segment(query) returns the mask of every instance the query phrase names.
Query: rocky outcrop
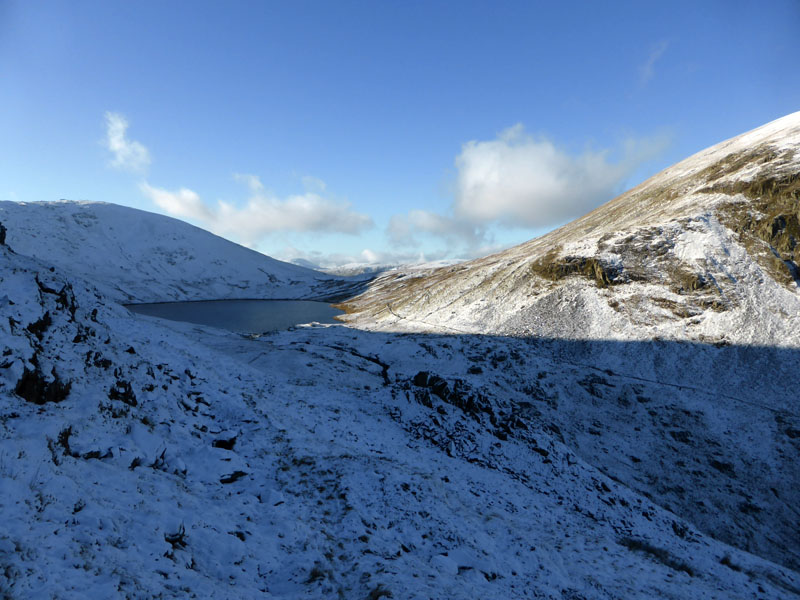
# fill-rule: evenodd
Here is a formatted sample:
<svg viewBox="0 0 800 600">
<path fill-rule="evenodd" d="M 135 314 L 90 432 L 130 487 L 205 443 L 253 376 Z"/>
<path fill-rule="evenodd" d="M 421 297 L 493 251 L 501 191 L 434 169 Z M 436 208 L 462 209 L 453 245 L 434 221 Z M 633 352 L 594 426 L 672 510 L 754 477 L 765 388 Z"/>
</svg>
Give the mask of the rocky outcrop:
<svg viewBox="0 0 800 600">
<path fill-rule="evenodd" d="M 530 265 L 531 272 L 545 279 L 556 282 L 573 275 L 581 276 L 593 282 L 600 288 L 604 288 L 619 282 L 620 268 L 600 258 L 575 256 L 559 256 L 559 249 L 555 249 L 542 258 L 535 261 Z"/>
<path fill-rule="evenodd" d="M 49 377 L 45 376 L 38 366 L 33 369 L 25 368 L 22 377 L 18 380 L 15 390 L 16 394 L 31 403 L 41 405 L 52 402 L 57 403 L 66 399 L 70 393 L 71 387 L 71 383 L 62 381 L 58 376 L 54 368 Z"/>
</svg>

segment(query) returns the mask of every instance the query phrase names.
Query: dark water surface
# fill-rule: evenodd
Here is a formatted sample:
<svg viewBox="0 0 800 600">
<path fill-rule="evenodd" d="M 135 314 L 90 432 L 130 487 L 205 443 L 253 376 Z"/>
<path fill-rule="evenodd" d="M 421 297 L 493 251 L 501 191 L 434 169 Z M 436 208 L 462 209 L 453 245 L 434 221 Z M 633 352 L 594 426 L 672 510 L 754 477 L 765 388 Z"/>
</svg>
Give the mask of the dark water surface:
<svg viewBox="0 0 800 600">
<path fill-rule="evenodd" d="M 220 300 L 210 301 L 176 302 L 126 305 L 131 312 L 172 320 L 211 326 L 240 333 L 260 333 L 285 329 L 293 326 L 312 322 L 327 323 L 336 323 L 334 317 L 344 313 L 325 302 L 294 300 Z"/>
</svg>

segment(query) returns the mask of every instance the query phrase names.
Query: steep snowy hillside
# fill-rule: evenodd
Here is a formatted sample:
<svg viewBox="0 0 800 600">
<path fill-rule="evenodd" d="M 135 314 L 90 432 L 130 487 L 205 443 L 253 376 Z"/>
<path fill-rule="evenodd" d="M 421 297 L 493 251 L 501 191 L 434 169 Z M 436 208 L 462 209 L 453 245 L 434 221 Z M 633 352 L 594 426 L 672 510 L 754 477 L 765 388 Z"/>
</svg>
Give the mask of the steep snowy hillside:
<svg viewBox="0 0 800 600">
<path fill-rule="evenodd" d="M 800 337 L 800 115 L 800 111 L 692 156 L 585 216 L 545 236 L 487 258 L 442 269 L 392 271 L 377 279 L 364 294 L 346 304 L 352 324 L 373 329 L 537 335 L 578 339 L 642 339 L 661 338 L 719 342 L 800 345 Z"/>
<path fill-rule="evenodd" d="M 800 362 L 798 277 L 800 112 L 692 157 L 560 231 L 486 259 L 438 269 L 389 272 L 347 306 L 357 326 L 311 326 L 263 335 L 243 335 L 131 314 L 118 301 L 215 297 L 310 297 L 342 292 L 352 283 L 268 259 L 174 220 L 110 205 L 67 203 L 0 206 L 0 304 L 0 598 L 378 598 L 603 600 L 664 598 L 783 599 L 800 597 L 800 420 L 796 376 Z M 428 330 L 408 334 L 371 329 Z"/>
<path fill-rule="evenodd" d="M 90 280 L 109 296 L 124 302 L 148 302 L 215 299 L 262 298 L 333 298 L 348 294 L 355 282 L 279 261 L 233 243 L 176 219 L 108 203 L 60 201 L 28 203 L 0 202 L 0 222 L 6 226 L 9 245 L 22 254 L 35 257 Z"/>
<path fill-rule="evenodd" d="M 663 353 L 640 345 L 621 347 L 471 336 L 416 336 L 363 332 L 339 326 L 300 329 L 254 338 L 133 315 L 78 279 L 0 245 L 0 594 L 5 598 L 431 598 L 435 599 L 788 598 L 799 595 L 797 510 L 798 418 L 785 408 L 793 402 L 782 382 L 795 371 L 797 353 L 708 347 Z M 723 392 L 740 386 L 770 398 L 770 407 L 751 405 Z M 768 360 L 775 376 L 756 381 L 744 366 Z M 713 376 L 718 365 L 727 366 L 725 378 Z M 683 464 L 658 462 L 679 454 Z M 730 441 L 729 432 L 748 431 Z"/>
</svg>

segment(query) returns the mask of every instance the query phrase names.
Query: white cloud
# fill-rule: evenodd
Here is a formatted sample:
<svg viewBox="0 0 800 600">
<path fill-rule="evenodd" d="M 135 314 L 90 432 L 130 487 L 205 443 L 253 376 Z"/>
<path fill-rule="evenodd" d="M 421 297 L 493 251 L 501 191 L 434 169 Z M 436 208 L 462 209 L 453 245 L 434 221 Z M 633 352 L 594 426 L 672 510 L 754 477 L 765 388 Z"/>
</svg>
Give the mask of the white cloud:
<svg viewBox="0 0 800 600">
<path fill-rule="evenodd" d="M 668 41 L 660 41 L 660 42 L 652 46 L 647 61 L 640 68 L 640 84 L 643 85 L 647 84 L 655 76 L 655 64 L 664 54 L 668 47 Z"/>
<path fill-rule="evenodd" d="M 173 216 L 208 222 L 214 220 L 215 216 L 213 211 L 202 201 L 197 193 L 187 188 L 182 188 L 176 191 L 171 191 L 153 187 L 143 181 L 140 185 L 140 190 L 164 211 Z"/>
<path fill-rule="evenodd" d="M 305 266 L 313 266 L 325 269 L 348 266 L 363 265 L 373 265 L 377 266 L 384 265 L 417 264 L 445 259 L 448 255 L 446 251 L 425 252 L 417 251 L 387 251 L 364 248 L 359 252 L 350 254 L 346 253 L 325 253 L 313 250 L 309 251 L 303 250 L 293 247 L 287 247 L 273 255 L 280 259 Z"/>
<path fill-rule="evenodd" d="M 257 176 L 239 174 L 234 177 L 248 186 L 252 195 L 242 207 L 221 200 L 214 207 L 202 200 L 196 192 L 185 188 L 174 191 L 158 188 L 142 183 L 140 187 L 143 193 L 168 214 L 200 221 L 215 233 L 229 235 L 248 245 L 252 245 L 268 234 L 280 232 L 307 232 L 356 234 L 374 225 L 368 216 L 353 211 L 349 204 L 331 200 L 310 192 L 281 199 L 263 191 L 263 186 Z"/>
<path fill-rule="evenodd" d="M 314 193 L 307 193 L 300 195 L 293 195 L 284 199 L 262 194 L 252 196 L 242 208 L 226 202 L 219 202 L 216 212 L 216 225 L 220 231 L 239 234 L 246 239 L 254 239 L 269 233 L 281 231 L 306 232 L 332 232 L 356 234 L 372 226 L 372 220 L 368 216 L 354 212 L 347 203 L 337 203 Z"/>
<path fill-rule="evenodd" d="M 454 218 L 478 225 L 499 224 L 504 226 L 537 228 L 554 226 L 581 215 L 618 194 L 627 177 L 644 161 L 654 156 L 665 147 L 664 138 L 648 140 L 630 140 L 623 145 L 623 157 L 617 162 L 610 162 L 610 150 L 587 151 L 577 156 L 570 155 L 545 138 L 535 138 L 527 134 L 522 125 L 518 124 L 500 133 L 494 141 L 471 141 L 463 145 L 461 154 L 455 160 L 457 171 L 454 205 Z"/>
<path fill-rule="evenodd" d="M 125 170 L 139 172 L 146 170 L 150 163 L 150 155 L 146 147 L 137 141 L 130 140 L 125 136 L 129 125 L 125 117 L 118 113 L 105 112 L 106 128 L 106 146 L 113 155 L 112 166 Z"/>
<path fill-rule="evenodd" d="M 623 142 L 616 154 L 621 157 L 613 162 L 611 150 L 586 151 L 579 155 L 570 155 L 545 138 L 535 138 L 527 134 L 522 125 L 518 124 L 502 132 L 493 140 L 467 142 L 455 160 L 456 170 L 453 205 L 449 214 L 440 214 L 425 210 L 415 210 L 391 217 L 385 232 L 390 245 L 405 252 L 426 248 L 438 242 L 446 256 L 469 259 L 500 250 L 505 246 L 496 242 L 494 236 L 500 229 L 524 228 L 546 230 L 586 213 L 621 192 L 626 180 L 642 162 L 653 157 L 663 150 L 668 140 L 664 136 L 647 139 L 630 139 Z"/>
<path fill-rule="evenodd" d="M 418 236 L 422 234 L 442 240 L 450 247 L 459 246 L 465 246 L 470 249 L 478 247 L 485 241 L 485 230 L 468 221 L 423 210 L 412 210 L 406 215 L 396 215 L 392 216 L 387 227 L 386 232 L 390 242 L 396 246 L 419 246 Z"/>
</svg>

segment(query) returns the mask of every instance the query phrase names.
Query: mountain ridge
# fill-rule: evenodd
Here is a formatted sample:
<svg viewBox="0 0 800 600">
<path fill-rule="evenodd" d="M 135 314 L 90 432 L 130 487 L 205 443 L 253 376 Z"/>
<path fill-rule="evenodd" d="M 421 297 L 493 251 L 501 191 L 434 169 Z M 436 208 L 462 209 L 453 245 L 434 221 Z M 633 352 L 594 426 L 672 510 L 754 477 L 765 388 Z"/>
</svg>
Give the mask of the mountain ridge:
<svg viewBox="0 0 800 600">
<path fill-rule="evenodd" d="M 800 111 L 702 151 L 665 170 L 597 209 L 546 235 L 494 255 L 450 267 L 428 271 L 407 269 L 379 276 L 362 295 L 343 303 L 349 323 L 370 329 L 483 333 L 625 339 L 645 339 L 656 336 L 697 341 L 800 344 L 797 250 L 800 239 L 797 204 L 800 157 Z M 758 321 L 764 332 L 746 325 Z"/>
</svg>

